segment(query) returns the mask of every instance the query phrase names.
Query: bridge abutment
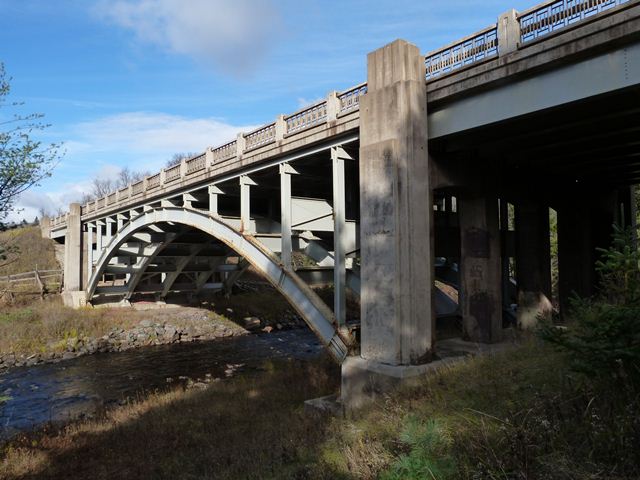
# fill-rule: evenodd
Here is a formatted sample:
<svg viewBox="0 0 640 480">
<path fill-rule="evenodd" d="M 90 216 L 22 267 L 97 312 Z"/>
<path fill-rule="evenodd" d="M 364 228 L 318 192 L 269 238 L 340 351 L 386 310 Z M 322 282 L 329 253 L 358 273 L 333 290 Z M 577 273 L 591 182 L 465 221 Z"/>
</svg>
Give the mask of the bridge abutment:
<svg viewBox="0 0 640 480">
<path fill-rule="evenodd" d="M 70 306 L 77 307 L 84 303 L 84 292 L 81 291 L 82 287 L 83 267 L 82 257 L 83 237 L 81 218 L 81 206 L 77 203 L 72 203 L 69 207 L 69 212 L 67 215 L 67 227 L 65 237 L 64 276 L 64 290 L 62 296 L 64 304 Z"/>
<path fill-rule="evenodd" d="M 356 408 L 382 391 L 424 371 L 425 363 L 431 359 L 435 328 L 431 289 L 434 281 L 433 248 L 433 214 L 428 147 L 425 72 L 424 59 L 417 47 L 402 40 L 398 40 L 368 55 L 368 91 L 360 103 L 360 132 L 361 278 L 363 287 L 361 294 L 361 356 L 347 358 L 342 367 L 342 399 L 347 409 Z"/>
</svg>

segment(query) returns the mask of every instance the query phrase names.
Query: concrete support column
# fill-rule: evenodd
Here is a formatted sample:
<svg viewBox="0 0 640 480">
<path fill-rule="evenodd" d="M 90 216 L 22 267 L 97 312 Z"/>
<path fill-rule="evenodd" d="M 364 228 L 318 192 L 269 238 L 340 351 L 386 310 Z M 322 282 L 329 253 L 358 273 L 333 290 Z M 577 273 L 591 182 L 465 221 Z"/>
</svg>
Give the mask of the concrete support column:
<svg viewBox="0 0 640 480">
<path fill-rule="evenodd" d="M 517 318 L 519 328 L 529 329 L 535 326 L 539 318 L 550 320 L 553 308 L 551 301 L 551 265 L 549 219 L 549 207 L 532 202 L 524 202 L 517 203 L 515 211 L 516 259 L 516 272 L 518 291 L 518 311 Z"/>
<path fill-rule="evenodd" d="M 502 280 L 500 238 L 498 223 L 498 202 L 495 196 L 467 192 L 459 198 L 459 215 L 461 238 L 461 257 L 460 266 L 461 288 L 460 297 L 463 320 L 463 334 L 466 340 L 487 343 L 500 342 L 502 327 Z"/>
<path fill-rule="evenodd" d="M 218 187 L 214 185 L 210 185 L 208 188 L 209 200 L 209 211 L 210 215 L 215 217 L 219 216 L 218 201 L 218 195 L 223 193 Z"/>
<path fill-rule="evenodd" d="M 103 227 L 104 223 L 101 219 L 96 222 L 96 255 L 99 259 L 102 253 L 103 237 Z"/>
<path fill-rule="evenodd" d="M 362 287 L 361 298 L 362 337 L 361 354 L 364 359 L 391 365 L 408 365 L 424 363 L 431 357 L 434 326 L 432 287 L 434 279 L 432 221 L 433 215 L 429 168 L 425 72 L 424 60 L 417 46 L 398 40 L 368 55 L 368 92 L 360 100 L 360 178 Z"/>
<path fill-rule="evenodd" d="M 331 152 L 332 163 L 333 195 L 334 245 L 334 315 L 339 326 L 346 325 L 346 245 L 345 241 L 346 225 L 346 199 L 345 176 L 345 160 L 351 160 L 351 158 L 342 147 L 332 147 Z"/>
<path fill-rule="evenodd" d="M 239 176 L 240 190 L 240 194 L 241 226 L 240 231 L 247 233 L 251 233 L 250 214 L 250 194 L 251 186 L 257 185 L 250 177 L 246 175 Z"/>
<path fill-rule="evenodd" d="M 281 213 L 281 263 L 285 269 L 292 269 L 292 232 L 291 225 L 292 219 L 291 176 L 298 173 L 288 164 L 286 163 L 280 165 L 279 171 L 280 175 L 280 191 Z"/>
<path fill-rule="evenodd" d="M 91 276 L 93 269 L 93 237 L 94 225 L 90 222 L 87 226 L 87 232 L 86 236 L 87 242 L 86 246 L 87 258 L 87 273 L 86 278 L 84 283 L 86 284 Z"/>
<path fill-rule="evenodd" d="M 69 292 L 80 291 L 82 286 L 82 240 L 81 217 L 81 207 L 79 203 L 72 203 L 69 207 L 69 212 L 67 218 L 67 229 L 65 237 L 64 288 L 64 290 Z"/>
</svg>

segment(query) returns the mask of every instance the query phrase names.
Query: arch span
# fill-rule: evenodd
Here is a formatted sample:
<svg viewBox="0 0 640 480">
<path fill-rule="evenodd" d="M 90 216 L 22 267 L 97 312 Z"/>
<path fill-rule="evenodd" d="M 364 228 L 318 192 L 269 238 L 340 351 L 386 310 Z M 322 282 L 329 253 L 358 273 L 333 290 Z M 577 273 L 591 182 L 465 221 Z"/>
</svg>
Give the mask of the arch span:
<svg viewBox="0 0 640 480">
<path fill-rule="evenodd" d="M 344 333 L 339 330 L 333 314 L 316 293 L 293 272 L 283 269 L 278 258 L 251 236 L 246 236 L 231 227 L 218 218 L 213 217 L 204 212 L 176 207 L 163 207 L 144 212 L 133 218 L 118 231 L 104 250 L 97 261 L 96 268 L 89 280 L 86 293 L 88 302 L 92 299 L 99 281 L 110 261 L 115 255 L 120 247 L 139 231 L 160 223 L 167 223 L 191 227 L 206 233 L 223 243 L 243 257 L 267 279 L 288 301 L 315 333 L 338 362 L 342 362 L 347 355 L 351 339 Z"/>
</svg>

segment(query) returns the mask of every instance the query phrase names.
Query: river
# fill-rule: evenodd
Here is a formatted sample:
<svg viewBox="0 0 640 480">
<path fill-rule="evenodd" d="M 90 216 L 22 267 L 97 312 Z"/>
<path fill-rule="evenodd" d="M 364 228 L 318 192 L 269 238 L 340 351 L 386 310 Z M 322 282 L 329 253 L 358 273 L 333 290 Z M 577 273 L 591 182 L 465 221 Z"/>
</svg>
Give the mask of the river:
<svg viewBox="0 0 640 480">
<path fill-rule="evenodd" d="M 309 359 L 323 355 L 323 348 L 311 331 L 305 328 L 268 333 L 255 334 L 198 342 L 147 347 L 114 353 L 105 353 L 80 357 L 58 363 L 16 368 L 0 376 L 0 396 L 9 397 L 0 407 L 0 439 L 6 439 L 17 433 L 31 430 L 49 422 L 64 422 L 92 413 L 104 407 L 140 397 L 143 393 L 164 389 L 176 382 L 186 382 L 186 377 L 193 379 L 209 377 L 226 379 L 230 364 L 237 375 L 259 367 L 268 358 L 286 358 Z"/>
</svg>

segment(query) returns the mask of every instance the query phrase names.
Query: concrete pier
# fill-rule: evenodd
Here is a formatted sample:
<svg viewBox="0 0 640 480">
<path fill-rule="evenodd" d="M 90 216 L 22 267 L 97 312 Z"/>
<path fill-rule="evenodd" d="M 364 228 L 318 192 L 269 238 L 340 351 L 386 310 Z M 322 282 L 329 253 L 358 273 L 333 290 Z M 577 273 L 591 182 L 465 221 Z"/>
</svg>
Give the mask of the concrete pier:
<svg viewBox="0 0 640 480">
<path fill-rule="evenodd" d="M 461 256 L 460 267 L 461 289 L 460 296 L 463 326 L 463 337 L 467 340 L 477 342 L 492 343 L 500 341 L 502 328 L 502 281 L 500 235 L 498 220 L 498 200 L 495 195 L 468 191 L 462 194 L 459 201 L 459 210 L 461 245 Z"/>
<path fill-rule="evenodd" d="M 347 359 L 343 365 L 342 395 L 349 407 L 356 407 L 370 397 L 407 377 L 419 374 L 422 369 L 414 367 L 430 360 L 434 335 L 434 320 L 431 289 L 434 281 L 432 220 L 433 214 L 428 151 L 425 72 L 424 60 L 417 47 L 402 40 L 398 40 L 368 55 L 368 91 L 360 103 L 360 132 L 361 276 L 363 288 L 361 294 L 361 358 Z"/>
<path fill-rule="evenodd" d="M 551 301 L 551 265 L 549 219 L 549 208 L 532 201 L 524 201 L 517 204 L 515 209 L 516 259 L 516 272 L 518 291 L 518 304 L 517 323 L 520 328 L 529 329 L 536 325 L 539 318 L 550 320 L 553 309 Z"/>
</svg>

